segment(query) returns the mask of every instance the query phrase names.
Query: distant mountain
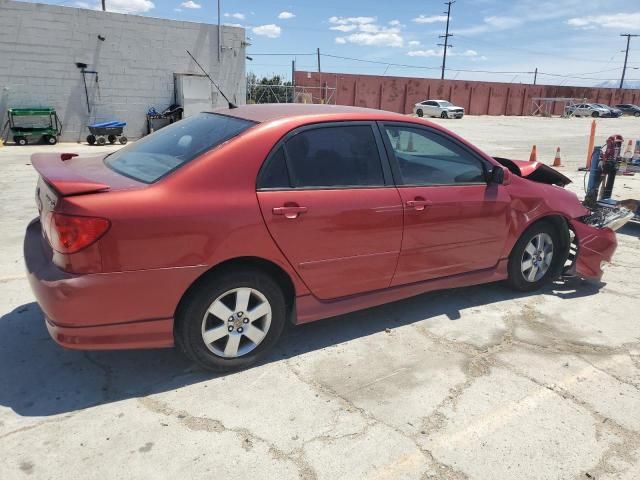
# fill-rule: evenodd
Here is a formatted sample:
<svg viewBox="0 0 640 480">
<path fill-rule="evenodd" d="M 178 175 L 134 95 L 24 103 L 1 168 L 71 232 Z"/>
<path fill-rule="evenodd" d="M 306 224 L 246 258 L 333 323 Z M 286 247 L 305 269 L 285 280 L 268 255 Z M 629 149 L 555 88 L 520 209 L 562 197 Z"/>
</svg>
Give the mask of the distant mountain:
<svg viewBox="0 0 640 480">
<path fill-rule="evenodd" d="M 597 84 L 596 83 L 595 87 L 610 88 L 619 88 L 619 81 L 608 80 Z M 624 85 L 624 89 L 640 89 L 640 80 L 625 80 Z"/>
</svg>

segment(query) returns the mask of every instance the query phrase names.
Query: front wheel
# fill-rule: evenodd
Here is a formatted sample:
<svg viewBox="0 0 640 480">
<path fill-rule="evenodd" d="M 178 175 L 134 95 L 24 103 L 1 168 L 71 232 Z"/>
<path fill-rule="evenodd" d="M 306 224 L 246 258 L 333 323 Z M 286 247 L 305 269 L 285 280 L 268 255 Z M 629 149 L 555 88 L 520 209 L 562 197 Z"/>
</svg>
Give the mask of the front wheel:
<svg viewBox="0 0 640 480">
<path fill-rule="evenodd" d="M 26 137 L 16 136 L 14 138 L 14 142 L 17 144 L 23 146 L 28 144 Z"/>
<path fill-rule="evenodd" d="M 514 247 L 509 258 L 508 269 L 508 282 L 511 287 L 520 291 L 530 291 L 538 289 L 551 280 L 558 270 L 555 266 L 562 258 L 559 237 L 557 231 L 550 223 L 541 222 L 534 225 L 524 232 Z"/>
<path fill-rule="evenodd" d="M 120 136 L 118 140 L 120 144 L 125 145 L 127 143 L 128 139 L 124 136 Z"/>
<path fill-rule="evenodd" d="M 268 275 L 258 270 L 240 267 L 236 270 L 228 270 L 213 275 L 189 292 L 183 301 L 176 317 L 176 327 L 175 334 L 176 342 L 188 357 L 205 369 L 220 372 L 236 370 L 249 366 L 264 356 L 276 343 L 284 328 L 287 310 L 284 294 L 278 283 Z"/>
<path fill-rule="evenodd" d="M 45 137 L 46 142 L 51 145 L 55 145 L 57 143 L 57 139 L 56 136 L 51 135 Z"/>
<path fill-rule="evenodd" d="M 595 118 L 599 117 L 599 112 L 592 112 L 591 117 Z"/>
<path fill-rule="evenodd" d="M 640 117 L 640 112 L 635 112 L 634 115 L 634 117 Z"/>
<path fill-rule="evenodd" d="M 443 111 L 440 116 L 443 119 L 447 119 L 448 117 L 448 113 L 445 111 Z"/>
<path fill-rule="evenodd" d="M 86 140 L 89 145 L 94 145 L 96 142 L 96 137 L 92 134 L 91 134 L 86 137 Z"/>
<path fill-rule="evenodd" d="M 418 117 L 423 117 L 424 114 L 422 109 L 418 109 L 416 113 Z"/>
</svg>

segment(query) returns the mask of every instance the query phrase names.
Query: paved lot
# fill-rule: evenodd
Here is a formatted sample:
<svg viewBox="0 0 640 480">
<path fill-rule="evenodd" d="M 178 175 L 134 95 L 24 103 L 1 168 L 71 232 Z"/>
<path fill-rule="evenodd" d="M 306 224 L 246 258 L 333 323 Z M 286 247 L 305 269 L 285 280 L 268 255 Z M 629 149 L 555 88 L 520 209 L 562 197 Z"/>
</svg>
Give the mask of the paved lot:
<svg viewBox="0 0 640 480">
<path fill-rule="evenodd" d="M 36 176 L 29 164 L 29 153 L 51 147 L 8 147 L 0 148 L 0 474 L 0 479 L 28 478 L 101 479 L 107 478 L 342 479 L 604 479 L 632 480 L 640 477 L 640 225 L 629 225 L 619 232 L 619 249 L 601 284 L 576 280 L 560 282 L 537 294 L 517 294 L 498 284 L 439 292 L 289 330 L 276 351 L 262 364 L 239 374 L 216 376 L 196 370 L 173 350 L 86 353 L 62 350 L 51 341 L 23 274 L 21 247 L 23 228 L 35 214 L 33 195 Z M 532 143 L 538 144 L 540 158 L 552 160 L 556 145 L 561 146 L 567 173 L 577 181 L 569 187 L 581 191 L 583 175 L 575 169 L 584 162 L 590 120 L 471 117 L 458 121 L 440 121 L 495 155 L 527 158 Z M 640 137 L 640 120 L 625 118 L 599 121 L 599 142 L 611 132 Z M 617 180 L 617 196 L 640 198 L 640 176 Z M 56 151 L 96 151 L 100 149 L 58 144 Z"/>
</svg>

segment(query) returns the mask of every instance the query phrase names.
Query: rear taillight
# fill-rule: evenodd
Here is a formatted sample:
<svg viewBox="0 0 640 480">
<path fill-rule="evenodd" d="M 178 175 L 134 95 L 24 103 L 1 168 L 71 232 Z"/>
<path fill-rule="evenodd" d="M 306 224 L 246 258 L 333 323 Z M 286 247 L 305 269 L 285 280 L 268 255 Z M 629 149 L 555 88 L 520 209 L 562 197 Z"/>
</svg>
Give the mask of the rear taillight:
<svg viewBox="0 0 640 480">
<path fill-rule="evenodd" d="M 69 254 L 77 252 L 87 247 L 95 242 L 106 233 L 110 226 L 109 220 L 97 217 L 76 216 L 57 213 L 53 213 L 48 216 L 45 232 L 50 243 L 53 249 L 64 254 Z"/>
</svg>

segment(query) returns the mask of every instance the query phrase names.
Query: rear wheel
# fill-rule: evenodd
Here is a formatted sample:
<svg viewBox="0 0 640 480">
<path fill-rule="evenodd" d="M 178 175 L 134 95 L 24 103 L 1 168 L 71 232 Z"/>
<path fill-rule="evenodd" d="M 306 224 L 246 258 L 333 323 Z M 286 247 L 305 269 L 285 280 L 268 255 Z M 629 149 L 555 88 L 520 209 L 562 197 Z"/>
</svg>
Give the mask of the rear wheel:
<svg viewBox="0 0 640 480">
<path fill-rule="evenodd" d="M 55 145 L 57 143 L 57 139 L 56 136 L 52 135 L 48 135 L 50 136 L 45 136 L 45 139 L 47 143 L 51 145 Z"/>
<path fill-rule="evenodd" d="M 108 135 L 108 137 L 107 137 L 110 144 L 114 144 L 116 142 L 117 138 L 115 135 Z"/>
<path fill-rule="evenodd" d="M 127 137 L 123 136 L 120 136 L 119 139 L 118 138 L 120 144 L 124 145 L 126 144 L 128 140 Z"/>
<path fill-rule="evenodd" d="M 96 141 L 96 137 L 92 134 L 91 134 L 86 137 L 87 144 L 94 145 Z"/>
<path fill-rule="evenodd" d="M 14 142 L 17 144 L 23 146 L 28 144 L 26 143 L 28 143 L 26 138 L 21 136 L 14 136 Z"/>
<path fill-rule="evenodd" d="M 106 139 L 103 137 L 98 137 L 97 140 L 97 144 L 102 146 L 106 144 Z"/>
<path fill-rule="evenodd" d="M 597 118 L 598 116 L 599 118 L 599 112 L 594 111 L 593 113 L 592 111 L 591 117 Z"/>
<path fill-rule="evenodd" d="M 424 114 L 422 109 L 418 109 L 416 113 L 418 117 L 423 117 Z"/>
<path fill-rule="evenodd" d="M 634 115 L 636 117 L 640 117 L 640 112 L 635 112 Z"/>
<path fill-rule="evenodd" d="M 546 222 L 539 222 L 525 231 L 514 247 L 509 258 L 508 269 L 508 282 L 511 287 L 520 291 L 527 291 L 536 290 L 551 280 L 558 271 L 556 267 L 562 256 L 561 252 L 559 236 L 554 226 Z"/>
<path fill-rule="evenodd" d="M 445 111 L 443 111 L 440 116 L 443 119 L 447 119 L 448 117 L 448 113 Z"/>
<path fill-rule="evenodd" d="M 286 304 L 284 294 L 278 283 L 262 271 L 246 268 L 238 268 L 213 275 L 187 294 L 176 316 L 176 342 L 186 355 L 195 362 L 206 369 L 219 372 L 236 370 L 253 364 L 266 354 L 275 344 L 283 331 L 286 315 Z"/>
</svg>

